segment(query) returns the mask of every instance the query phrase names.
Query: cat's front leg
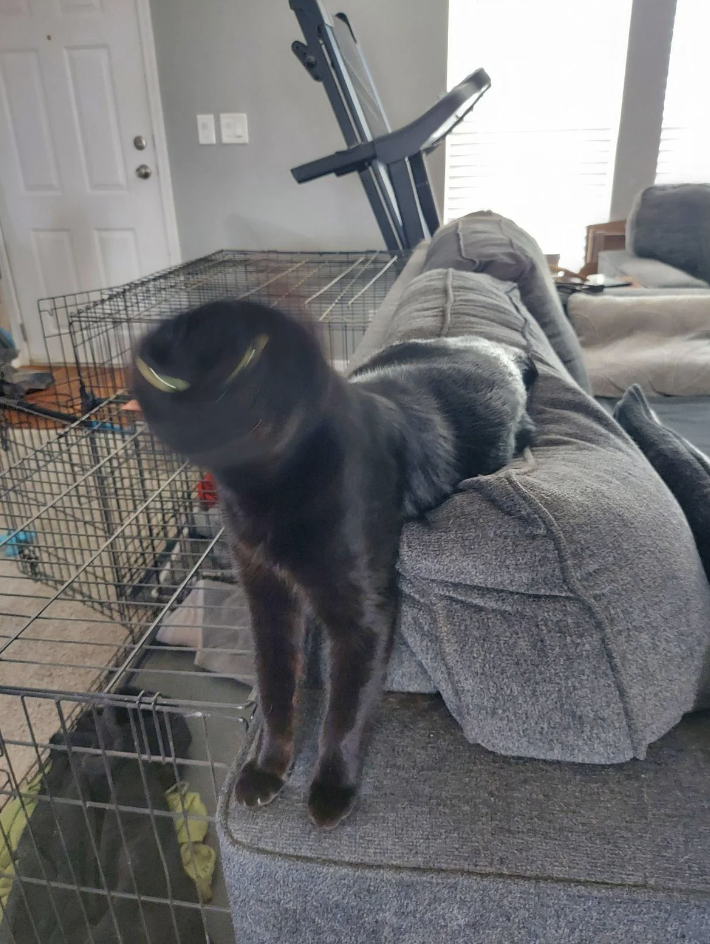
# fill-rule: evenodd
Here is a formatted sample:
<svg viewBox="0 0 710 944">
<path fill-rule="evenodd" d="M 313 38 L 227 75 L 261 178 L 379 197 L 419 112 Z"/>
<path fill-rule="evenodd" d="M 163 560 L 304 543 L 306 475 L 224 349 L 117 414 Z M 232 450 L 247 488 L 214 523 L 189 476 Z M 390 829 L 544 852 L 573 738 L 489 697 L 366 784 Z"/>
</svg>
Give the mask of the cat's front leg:
<svg viewBox="0 0 710 944">
<path fill-rule="evenodd" d="M 308 806 L 311 819 L 318 827 L 333 828 L 349 814 L 355 803 L 370 725 L 382 692 L 394 629 L 395 615 L 394 592 L 392 600 L 373 603 L 365 594 L 351 592 L 331 601 L 336 606 L 320 608 L 320 616 L 328 635 L 330 665 L 328 701 L 322 729 L 318 762 L 309 791 Z"/>
<path fill-rule="evenodd" d="M 293 586 L 288 579 L 246 548 L 240 547 L 234 551 L 240 565 L 243 583 L 249 604 L 255 648 L 258 701 L 263 720 L 263 725 L 251 757 L 245 762 L 235 784 L 235 799 L 247 807 L 264 806 L 274 799 L 286 782 L 293 757 L 295 701 L 302 660 L 302 632 L 303 622 L 301 608 Z"/>
</svg>

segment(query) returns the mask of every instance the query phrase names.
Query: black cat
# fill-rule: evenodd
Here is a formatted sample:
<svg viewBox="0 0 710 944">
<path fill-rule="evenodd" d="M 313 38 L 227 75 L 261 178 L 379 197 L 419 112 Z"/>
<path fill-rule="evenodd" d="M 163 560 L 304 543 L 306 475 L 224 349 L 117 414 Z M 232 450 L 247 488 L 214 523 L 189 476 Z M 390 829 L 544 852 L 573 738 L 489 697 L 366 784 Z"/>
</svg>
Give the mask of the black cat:
<svg viewBox="0 0 710 944">
<path fill-rule="evenodd" d="M 304 608 L 313 613 L 325 628 L 329 651 L 329 696 L 308 803 L 311 819 L 319 826 L 334 827 L 352 808 L 360 775 L 367 731 L 383 685 L 395 625 L 397 602 L 396 565 L 402 522 L 436 507 L 465 478 L 497 471 L 532 440 L 533 425 L 526 411 L 527 389 L 536 377 L 534 365 L 520 353 L 477 338 L 406 342 L 387 348 L 347 380 L 329 366 L 309 329 L 277 310 L 253 303 L 225 301 L 208 304 L 162 323 L 141 341 L 135 356 L 134 391 L 152 431 L 169 446 L 213 473 L 217 483 L 226 527 L 250 605 L 263 724 L 260 739 L 237 779 L 236 800 L 251 807 L 268 804 L 284 786 L 293 759 L 295 698 L 302 664 Z"/>
</svg>

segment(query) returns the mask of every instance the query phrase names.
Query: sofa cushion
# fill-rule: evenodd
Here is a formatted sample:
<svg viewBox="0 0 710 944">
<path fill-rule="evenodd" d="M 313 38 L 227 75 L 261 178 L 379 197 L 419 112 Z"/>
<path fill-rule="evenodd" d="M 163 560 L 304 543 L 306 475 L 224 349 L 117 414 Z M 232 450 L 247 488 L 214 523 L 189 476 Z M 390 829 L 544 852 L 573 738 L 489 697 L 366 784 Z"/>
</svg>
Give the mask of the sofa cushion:
<svg viewBox="0 0 710 944">
<path fill-rule="evenodd" d="M 408 285 L 381 341 L 385 344 L 416 337 L 476 335 L 530 351 L 541 373 L 532 391 L 530 412 L 540 431 L 534 449 L 497 474 L 463 481 L 455 494 L 435 511 L 405 527 L 400 552 L 400 631 L 471 742 L 504 754 L 593 763 L 617 762 L 644 755 L 647 745 L 669 730 L 693 706 L 710 632 L 710 592 L 688 524 L 673 497 L 621 428 L 569 377 L 539 326 L 522 305 L 516 287 L 481 274 L 439 269 L 423 273 Z"/>
<path fill-rule="evenodd" d="M 696 278 L 680 269 L 658 260 L 639 256 L 629 250 L 610 250 L 599 253 L 598 270 L 600 274 L 622 279 L 626 277 L 633 279 L 646 289 L 668 289 L 701 290 L 710 293 L 710 287 L 707 282 Z"/>
<path fill-rule="evenodd" d="M 536 320 L 548 338 L 552 347 L 573 378 L 586 390 L 590 390 L 580 346 L 572 328 L 567 321 L 544 256 L 533 238 L 510 220 L 488 210 L 467 215 L 439 230 L 431 241 L 425 263 L 426 270 L 441 267 L 488 274 L 502 281 L 515 282 L 518 286 L 523 303 Z"/>
<path fill-rule="evenodd" d="M 657 185 L 646 188 L 640 193 L 635 202 L 627 222 L 626 244 L 636 255 L 656 259 L 687 272 L 694 277 L 710 283 L 710 183 Z"/>
<path fill-rule="evenodd" d="M 307 787 L 317 752 L 318 704 L 309 693 L 302 701 L 305 730 L 292 778 L 272 805 L 252 812 L 233 803 L 233 772 L 227 777 L 217 818 L 225 879 L 229 891 L 237 940 L 242 944 L 351 944 L 470 942 L 477 944 L 583 944 L 610 942 L 629 944 L 705 944 L 710 938 L 710 861 L 707 837 L 710 832 L 710 717 L 693 715 L 649 750 L 646 760 L 602 767 L 503 758 L 467 743 L 440 699 L 432 696 L 388 695 L 381 707 L 364 768 L 361 794 L 353 815 L 332 833 L 313 828 L 305 811 Z M 250 742 L 258 735 L 258 720 L 250 732 Z"/>
</svg>

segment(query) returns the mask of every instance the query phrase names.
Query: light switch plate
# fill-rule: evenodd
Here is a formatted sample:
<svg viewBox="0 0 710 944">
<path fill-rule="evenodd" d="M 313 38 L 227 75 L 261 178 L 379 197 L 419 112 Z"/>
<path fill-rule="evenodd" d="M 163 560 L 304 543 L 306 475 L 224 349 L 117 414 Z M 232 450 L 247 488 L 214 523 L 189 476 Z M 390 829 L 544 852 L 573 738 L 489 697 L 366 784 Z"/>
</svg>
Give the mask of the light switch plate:
<svg viewBox="0 0 710 944">
<path fill-rule="evenodd" d="M 215 119 L 213 114 L 197 114 L 198 134 L 198 139 L 200 144 L 207 145 L 212 145 L 216 144 L 216 136 Z"/>
<path fill-rule="evenodd" d="M 243 113 L 220 113 L 221 140 L 223 144 L 244 144 L 248 143 L 248 132 L 247 115 Z"/>
</svg>

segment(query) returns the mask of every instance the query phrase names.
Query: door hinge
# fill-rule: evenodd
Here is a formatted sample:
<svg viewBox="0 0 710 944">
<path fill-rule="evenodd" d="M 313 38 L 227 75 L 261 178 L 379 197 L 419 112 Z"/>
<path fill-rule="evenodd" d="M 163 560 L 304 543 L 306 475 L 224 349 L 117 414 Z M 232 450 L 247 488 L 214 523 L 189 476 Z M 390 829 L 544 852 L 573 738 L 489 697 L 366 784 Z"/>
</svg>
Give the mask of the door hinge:
<svg viewBox="0 0 710 944">
<path fill-rule="evenodd" d="M 29 343 L 29 340 L 25 325 L 21 322 L 19 326 L 21 335 L 25 343 Z"/>
</svg>

